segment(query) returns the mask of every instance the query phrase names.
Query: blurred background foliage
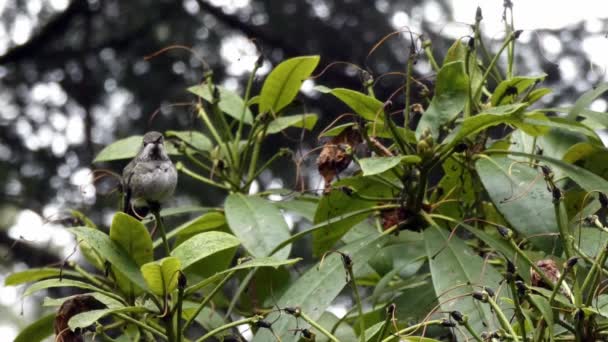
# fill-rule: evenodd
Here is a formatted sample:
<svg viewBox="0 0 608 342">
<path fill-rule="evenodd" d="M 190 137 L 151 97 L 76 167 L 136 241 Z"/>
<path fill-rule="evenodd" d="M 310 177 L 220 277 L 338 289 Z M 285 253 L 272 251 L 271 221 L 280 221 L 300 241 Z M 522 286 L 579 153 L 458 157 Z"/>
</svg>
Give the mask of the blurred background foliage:
<svg viewBox="0 0 608 342">
<path fill-rule="evenodd" d="M 91 165 L 94 155 L 113 140 L 152 130 L 201 128 L 187 105 L 196 99 L 184 89 L 201 81 L 204 69 L 199 57 L 211 66 L 216 83 L 241 91 L 258 55 L 256 44 L 266 59 L 257 78 L 258 82 L 280 60 L 299 55 L 319 54 L 322 58 L 318 71 L 336 61 L 350 62 L 367 70 L 377 81 L 374 89 L 379 100 L 388 98 L 403 82 L 403 77 L 385 72 L 404 72 L 411 40 L 408 31 L 393 36 L 373 50 L 376 43 L 392 32 L 408 28 L 432 42 L 436 57 L 440 59 L 453 40 L 470 34 L 476 7 L 468 1 L 382 0 L 162 0 L 158 1 L 78 0 L 0 0 L 0 252 L 2 256 L 0 278 L 12 271 L 60 262 L 74 251 L 74 239 L 57 224 L 72 209 L 79 209 L 97 221 L 107 223 L 117 206 L 116 181 L 108 178 L 94 184 L 93 170 L 102 167 L 119 172 L 124 164 Z M 553 88 L 554 93 L 544 98 L 544 107 L 564 106 L 606 77 L 605 65 L 608 58 L 607 7 L 593 11 L 594 1 L 575 3 L 559 1 L 520 16 L 517 0 L 514 4 L 516 27 L 526 29 L 517 43 L 519 74 L 548 74 L 545 86 Z M 270 138 L 263 152 L 269 157 L 280 147 L 289 146 L 300 151 L 296 158 L 318 145 L 317 133 L 347 109 L 330 97 L 321 97 L 312 88 L 317 84 L 363 90 L 361 73 L 353 66 L 339 63 L 305 84 L 299 99 L 301 110 L 321 114 L 316 131 L 303 137 L 297 130 Z M 0 336 L 10 336 L 40 313 L 39 297 L 21 304 L 18 289 L 0 287 Z M 174 204 L 220 205 L 225 196 L 182 177 Z M 256 189 L 278 187 L 295 188 L 295 162 L 282 162 L 261 176 Z M 483 1 L 487 40 L 495 47 L 503 37 L 501 17 L 502 1 Z M 321 188 L 321 180 L 313 166 L 317 154 L 311 154 L 302 165 L 309 189 Z M 422 56 L 414 67 L 417 77 L 425 84 L 432 85 L 433 76 L 429 63 Z M 176 48 L 152 58 L 143 58 L 172 45 L 190 46 L 196 55 Z M 592 109 L 606 112 L 606 98 L 595 101 Z M 558 16 L 558 22 L 552 21 L 547 16 Z M 581 12 L 587 2 L 591 10 Z"/>
</svg>

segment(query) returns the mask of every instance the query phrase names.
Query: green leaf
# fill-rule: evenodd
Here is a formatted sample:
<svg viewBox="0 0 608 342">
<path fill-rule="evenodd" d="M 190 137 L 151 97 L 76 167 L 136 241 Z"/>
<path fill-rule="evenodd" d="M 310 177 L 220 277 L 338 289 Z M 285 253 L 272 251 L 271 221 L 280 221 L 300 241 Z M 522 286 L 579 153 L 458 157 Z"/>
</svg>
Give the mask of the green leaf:
<svg viewBox="0 0 608 342">
<path fill-rule="evenodd" d="M 227 225 L 225 217 L 221 212 L 211 212 L 187 222 L 172 230 L 166 237 L 169 239 L 176 235 L 176 237 L 173 249 L 185 241 L 195 235 L 206 231 L 217 230 Z M 160 241 L 158 241 L 160 246 Z M 155 246 L 156 248 L 156 241 Z"/>
<path fill-rule="evenodd" d="M 151 237 L 146 227 L 140 221 L 125 213 L 117 212 L 114 217 L 111 226 L 109 234 L 110 239 L 123 248 L 132 259 L 140 266 L 153 260 L 153 250 Z"/>
<path fill-rule="evenodd" d="M 79 328 L 84 328 L 88 327 L 92 325 L 100 319 L 104 317 L 113 313 L 132 312 L 144 312 L 147 310 L 143 307 L 137 306 L 139 307 L 127 307 L 111 309 L 100 309 L 87 311 L 79 313 L 71 317 L 68 322 L 68 325 L 72 331 Z"/>
<path fill-rule="evenodd" d="M 607 91 L 608 91 L 608 83 L 602 83 L 591 90 L 587 92 L 577 99 L 574 105 L 568 113 L 566 119 L 573 121 L 578 117 L 583 110 L 590 106 L 593 101 Z"/>
<path fill-rule="evenodd" d="M 462 111 L 467 100 L 469 90 L 468 77 L 465 72 L 464 65 L 465 64 L 461 61 L 444 64 L 437 75 L 435 94 L 429 106 L 421 118 L 416 130 L 416 137 L 419 138 L 426 129 L 430 129 L 432 135 L 436 140 L 439 136 L 439 131 L 440 127 L 456 117 Z"/>
<path fill-rule="evenodd" d="M 273 134 L 278 133 L 289 127 L 294 127 L 303 128 L 307 130 L 312 130 L 317 122 L 318 118 L 317 114 L 308 113 L 304 114 L 280 117 L 273 120 L 268 126 L 267 130 L 267 134 Z"/>
<path fill-rule="evenodd" d="M 491 160 L 479 159 L 475 165 L 478 174 L 490 198 L 498 210 L 515 230 L 527 237 L 534 235 L 558 232 L 557 225 L 551 193 L 547 191 L 546 184 L 541 180 L 537 182 L 540 171 L 510 159 L 498 157 Z M 529 240 L 536 246 L 548 252 L 552 251 L 554 239 L 543 236 Z"/>
<path fill-rule="evenodd" d="M 500 154 L 507 154 L 529 158 L 534 158 L 542 161 L 559 170 L 586 191 L 600 191 L 608 193 L 608 181 L 597 175 L 585 169 L 575 165 L 564 162 L 560 160 L 542 155 L 534 155 L 522 152 L 495 150 L 489 153 Z M 599 207 L 599 202 L 595 200 L 586 208 L 591 212 L 595 212 Z"/>
<path fill-rule="evenodd" d="M 534 294 L 530 294 L 529 298 L 539 310 L 543 319 L 545 320 L 548 331 L 549 336 L 553 336 L 553 328 L 554 324 L 553 315 L 553 309 L 549 303 L 547 299 L 542 296 Z"/>
<path fill-rule="evenodd" d="M 384 112 L 383 110 L 384 104 L 380 101 L 372 97 L 356 91 L 344 88 L 337 88 L 329 90 L 329 93 L 335 96 L 347 105 L 357 114 L 369 121 L 373 121 L 379 124 L 384 122 Z"/>
<path fill-rule="evenodd" d="M 120 245 L 111 240 L 109 236 L 98 230 L 86 227 L 75 227 L 69 229 L 77 236 L 78 240 L 83 240 L 89 244 L 93 249 L 111 263 L 111 265 L 117 269 L 136 285 L 143 289 L 147 288 L 145 282 L 137 264 Z"/>
<path fill-rule="evenodd" d="M 298 196 L 287 200 L 283 200 L 272 203 L 281 209 L 286 210 L 290 213 L 298 215 L 311 222 L 313 222 L 315 213 L 319 202 L 319 200 L 317 197 L 305 196 Z"/>
<path fill-rule="evenodd" d="M 198 234 L 185 241 L 174 249 L 170 254 L 181 261 L 181 267 L 185 269 L 207 257 L 216 253 L 227 250 L 234 249 L 239 246 L 239 240 L 233 236 L 226 233 L 213 231 Z"/>
<path fill-rule="evenodd" d="M 492 95 L 491 100 L 492 106 L 496 106 L 514 103 L 520 95 L 524 94 L 526 90 L 541 81 L 546 77 L 546 74 L 535 76 L 517 76 L 503 81 L 497 86 Z"/>
<path fill-rule="evenodd" d="M 142 143 L 143 136 L 139 135 L 135 135 L 130 137 L 118 140 L 103 148 L 97 155 L 93 161 L 94 163 L 117 160 L 130 159 L 136 156 L 136 155 L 139 150 Z M 165 146 L 169 154 L 174 155 L 179 155 L 179 152 L 170 144 L 166 144 Z"/>
<path fill-rule="evenodd" d="M 468 137 L 480 131 L 489 127 L 505 123 L 512 123 L 520 117 L 520 113 L 527 107 L 527 104 L 516 104 L 514 105 L 508 105 L 491 108 L 475 116 L 464 119 L 459 129 L 452 134 L 446 137 L 445 141 L 449 143 L 445 149 L 451 148 L 457 145 L 463 138 Z"/>
<path fill-rule="evenodd" d="M 384 195 L 388 197 L 392 195 L 392 188 L 374 179 L 358 176 L 341 180 L 335 183 L 331 192 L 321 198 L 317 207 L 315 214 L 313 223 L 316 225 L 331 219 L 341 217 L 346 214 L 374 206 L 375 202 L 364 200 L 355 196 L 349 196 L 338 188 L 342 186 L 347 186 L 352 188 L 360 194 L 369 196 L 380 197 Z M 369 216 L 369 213 L 364 213 L 333 222 L 320 229 L 313 231 L 312 235 L 313 243 L 313 255 L 320 256 L 333 247 L 336 242 L 355 225 Z"/>
<path fill-rule="evenodd" d="M 534 112 L 533 115 L 527 115 L 523 120 L 523 124 L 534 125 L 543 128 L 547 131 L 551 128 L 566 130 L 580 134 L 592 139 L 592 140 L 601 145 L 601 141 L 596 132 L 584 124 L 574 121 L 568 121 L 567 119 L 556 117 L 546 117 L 542 114 L 538 112 Z M 542 117 L 538 118 L 540 114 Z"/>
<path fill-rule="evenodd" d="M 424 237 L 435 293 L 442 296 L 440 300 L 442 310 L 449 311 L 457 310 L 468 316 L 469 322 L 475 331 L 495 330 L 495 320 L 487 305 L 482 304 L 471 297 L 470 293 L 476 289 L 472 285 L 482 284 L 491 288 L 497 289 L 500 285 L 502 278 L 498 272 L 489 265 L 484 267 L 484 260 L 478 256 L 476 252 L 471 250 L 458 236 L 448 240 L 448 234 L 436 225 L 432 225 L 424 231 Z M 451 298 L 460 298 L 454 300 Z"/>
<path fill-rule="evenodd" d="M 297 306 L 313 320 L 318 320 L 347 284 L 341 257 L 335 253 L 326 257 L 321 265 L 312 267 L 294 282 L 277 301 L 276 305 L 281 308 L 293 306 Z M 354 241 L 339 250 L 351 256 L 353 261 L 353 270 L 355 274 L 368 265 L 366 261 L 373 257 L 389 238 L 382 235 L 373 235 Z M 273 325 L 273 329 L 283 342 L 297 341 L 298 337 L 289 330 L 293 328 L 293 318 L 273 313 L 266 318 L 270 321 L 277 320 Z M 254 337 L 253 342 L 273 340 L 273 336 L 266 329 L 260 329 Z"/>
<path fill-rule="evenodd" d="M 105 292 L 97 287 L 88 283 L 80 281 L 68 279 L 47 279 L 45 280 L 39 281 L 33 284 L 23 293 L 23 297 L 29 296 L 37 292 L 48 288 L 65 287 L 75 287 L 94 291 Z"/>
<path fill-rule="evenodd" d="M 405 156 L 381 157 L 372 157 L 359 159 L 359 165 L 362 171 L 364 176 L 369 176 L 379 174 L 391 169 L 402 163 L 408 163 L 415 164 L 421 161 L 420 157 L 416 155 L 409 155 Z"/>
<path fill-rule="evenodd" d="M 21 331 L 17 336 L 13 342 L 36 342 L 43 341 L 54 333 L 54 325 L 55 313 L 51 313 L 35 321 L 23 329 Z"/>
<path fill-rule="evenodd" d="M 216 86 L 220 96 L 218 105 L 221 111 L 240 121 L 243 114 L 243 110 L 245 110 L 243 121 L 248 124 L 252 124 L 253 120 L 253 116 L 250 109 L 245 107 L 245 102 L 238 94 L 221 86 Z M 188 91 L 197 95 L 204 99 L 209 103 L 213 103 L 213 95 L 208 84 L 202 84 L 188 88 Z"/>
<path fill-rule="evenodd" d="M 203 134 L 197 131 L 166 131 L 165 134 L 167 138 L 174 137 L 178 139 L 188 145 L 200 151 L 210 151 L 212 148 L 212 144 L 209 138 Z"/>
<path fill-rule="evenodd" d="M 270 112 L 276 114 L 294 100 L 302 84 L 312 73 L 320 61 L 320 56 L 303 56 L 289 59 L 282 62 L 273 69 L 264 82 L 260 94 L 259 113 L 265 113 Z"/>
<path fill-rule="evenodd" d="M 469 48 L 458 38 L 448 50 L 442 64 L 445 65 L 451 62 L 459 62 L 465 63 L 466 68 L 468 68 L 468 74 L 471 81 L 470 89 L 478 89 L 482 82 L 483 78 L 483 73 L 481 70 L 475 53 L 469 53 Z M 473 101 L 479 101 L 481 94 L 480 93 L 477 98 Z"/>
<path fill-rule="evenodd" d="M 93 297 L 100 302 L 110 309 L 121 308 L 126 307 L 121 302 L 112 297 L 102 293 L 96 292 L 88 292 L 90 293 L 79 294 L 66 297 L 58 298 L 53 298 L 45 297 L 43 302 L 43 306 L 61 306 L 65 301 L 84 295 L 92 296 Z"/>
<path fill-rule="evenodd" d="M 291 265 L 303 259 L 299 258 L 282 260 L 272 257 L 263 257 L 261 258 L 256 258 L 235 266 L 229 269 L 221 271 L 210 277 L 202 281 L 187 288 L 185 292 L 186 294 L 190 294 L 212 283 L 217 280 L 222 276 L 233 271 L 262 267 L 270 267 L 277 268 L 280 266 Z"/>
<path fill-rule="evenodd" d="M 200 312 L 194 320 L 201 325 L 206 331 L 210 331 L 223 325 L 226 324 L 222 314 L 211 308 L 204 307 Z M 183 318 L 188 320 L 192 316 L 199 306 L 199 303 L 185 301 L 183 304 Z M 221 334 L 215 336 L 222 336 Z M 230 332 L 225 332 L 228 334 Z"/>
<path fill-rule="evenodd" d="M 151 292 L 157 295 L 163 296 L 171 293 L 177 286 L 180 268 L 181 264 L 179 259 L 175 257 L 167 257 L 160 260 L 147 263 L 141 266 L 141 272 Z"/>
<path fill-rule="evenodd" d="M 510 260 L 515 263 L 519 271 L 518 275 L 520 275 L 524 280 L 529 281 L 529 270 L 532 265 L 523 258 L 521 258 L 511 244 L 497 234 L 492 234 L 483 229 L 479 229 L 450 217 L 439 215 L 433 215 L 433 217 L 448 222 L 454 223 L 450 229 L 455 229 L 458 227 L 462 227 L 479 239 Z M 496 229 L 493 225 L 491 228 Z"/>
<path fill-rule="evenodd" d="M 289 229 L 279 209 L 267 201 L 257 196 L 246 196 L 242 194 L 230 194 L 225 201 L 225 213 L 229 226 L 232 231 L 239 239 L 247 251 L 256 257 L 262 257 L 270 255 L 271 251 L 280 243 L 290 237 Z M 280 259 L 286 259 L 289 255 L 291 247 L 287 246 L 273 255 Z"/>
<path fill-rule="evenodd" d="M 33 268 L 24 271 L 13 273 L 6 277 L 4 283 L 5 286 L 12 286 L 19 285 L 24 283 L 36 281 L 48 278 L 58 277 L 61 273 L 61 270 L 58 268 Z"/>
</svg>

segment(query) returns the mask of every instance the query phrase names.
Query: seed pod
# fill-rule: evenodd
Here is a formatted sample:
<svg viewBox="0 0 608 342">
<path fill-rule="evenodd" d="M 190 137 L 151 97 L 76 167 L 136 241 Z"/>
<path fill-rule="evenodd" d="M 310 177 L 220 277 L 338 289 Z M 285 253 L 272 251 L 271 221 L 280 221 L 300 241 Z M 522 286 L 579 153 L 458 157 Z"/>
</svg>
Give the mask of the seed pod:
<svg viewBox="0 0 608 342">
<path fill-rule="evenodd" d="M 105 306 L 91 295 L 79 295 L 65 301 L 58 310 L 54 321 L 55 341 L 60 342 L 81 342 L 83 339 L 78 332 L 73 332 L 68 325 L 70 318 L 80 313 L 97 309 L 101 309 Z"/>
<path fill-rule="evenodd" d="M 538 267 L 547 277 L 555 285 L 561 276 L 561 274 L 556 263 L 550 259 L 544 259 L 535 263 Z M 543 287 L 549 289 L 553 288 L 550 285 L 545 283 L 540 275 L 532 268 L 530 268 L 530 272 L 531 282 L 532 286 Z"/>
<path fill-rule="evenodd" d="M 465 322 L 465 316 L 459 311 L 452 311 L 451 313 L 450 311 L 450 315 L 457 323 L 461 324 L 464 324 Z"/>
</svg>

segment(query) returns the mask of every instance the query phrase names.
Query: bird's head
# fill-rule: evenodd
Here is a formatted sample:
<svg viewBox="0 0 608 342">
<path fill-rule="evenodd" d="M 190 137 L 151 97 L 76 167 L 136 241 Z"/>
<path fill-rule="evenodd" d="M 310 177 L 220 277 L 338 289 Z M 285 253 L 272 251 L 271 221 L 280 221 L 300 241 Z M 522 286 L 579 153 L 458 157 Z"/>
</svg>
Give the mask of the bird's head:
<svg viewBox="0 0 608 342">
<path fill-rule="evenodd" d="M 164 146 L 164 139 L 163 134 L 155 131 L 145 133 L 139 155 L 140 159 L 151 160 L 163 160 L 168 159 Z"/>
</svg>

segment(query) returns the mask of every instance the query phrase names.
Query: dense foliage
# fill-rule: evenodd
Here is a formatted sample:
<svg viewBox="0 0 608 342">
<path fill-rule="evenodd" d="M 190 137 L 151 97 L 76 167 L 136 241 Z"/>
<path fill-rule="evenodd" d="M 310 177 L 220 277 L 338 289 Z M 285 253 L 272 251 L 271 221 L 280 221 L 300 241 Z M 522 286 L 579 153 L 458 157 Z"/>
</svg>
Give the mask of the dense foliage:
<svg viewBox="0 0 608 342">
<path fill-rule="evenodd" d="M 492 55 L 480 37 L 479 17 L 472 36 L 454 42 L 443 61 L 435 61 L 431 41 L 414 40 L 402 74 L 404 84 L 387 99 L 374 96 L 375 81 L 363 70 L 363 91 L 318 86 L 316 90 L 346 104 L 353 111 L 323 131 L 326 143 L 319 147 L 318 170 L 325 182 L 323 189 L 283 189 L 250 194 L 252 184 L 268 166 L 295 154 L 286 148 L 266 160 L 260 160 L 262 144 L 270 136 L 295 127 L 305 131 L 316 125 L 316 114 L 302 112 L 294 101 L 304 80 L 312 76 L 319 62 L 318 55 L 287 59 L 269 72 L 258 95 L 252 95 L 252 83 L 263 58 L 258 59 L 243 96 L 213 83 L 213 74 L 207 69 L 202 83 L 187 89 L 200 98 L 195 106 L 197 118 L 204 123 L 205 131 L 165 131 L 181 178 L 189 177 L 227 193 L 223 208 L 166 207 L 161 213 L 164 218 L 195 212 L 201 216 L 173 227 L 147 217 L 142 222 L 117 211 L 108 232 L 75 211 L 75 227 L 69 227 L 94 272 L 73 263 L 60 268 L 30 269 L 7 277 L 6 286 L 33 282 L 23 296 L 54 287 L 77 287 L 83 293 L 66 298 L 47 298 L 45 305 L 58 306 L 58 314 L 44 317 L 22 332 L 18 341 L 38 340 L 54 332 L 60 336 L 93 335 L 104 340 L 238 340 L 244 333 L 235 327 L 248 325 L 254 340 L 411 341 L 503 339 L 517 341 L 573 340 L 582 341 L 601 339 L 608 331 L 608 314 L 603 275 L 607 274 L 608 240 L 604 220 L 608 203 L 605 161 L 608 154 L 596 131 L 608 127 L 605 114 L 587 110 L 590 103 L 608 89 L 606 84 L 599 85 L 568 108 L 540 108 L 534 104 L 552 90 L 541 87 L 545 75 L 515 75 L 513 64 L 518 32 L 509 27 L 501 48 Z M 114 143 L 98 154 L 95 163 L 132 158 L 142 137 L 135 136 Z M 305 238 L 311 238 L 314 264 L 305 270 L 297 267 L 302 258 L 290 258 L 293 245 Z M 437 75 L 431 87 L 412 77 L 412 65 L 426 56 Z M 349 298 L 347 315 L 339 319 L 327 310 L 338 297 Z M 306 229 L 293 234 L 285 218 L 288 213 L 312 224 Z M 149 234 L 150 227 L 168 231 L 169 247 Z M 411 103 L 413 84 L 423 89 L 423 102 Z M 392 106 L 400 96 L 405 108 Z"/>
</svg>

